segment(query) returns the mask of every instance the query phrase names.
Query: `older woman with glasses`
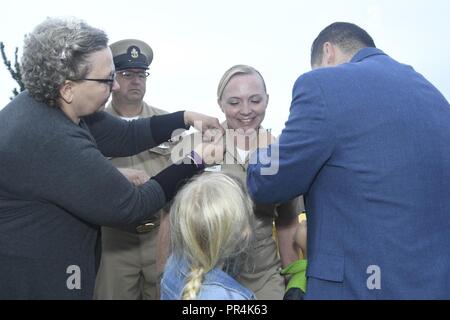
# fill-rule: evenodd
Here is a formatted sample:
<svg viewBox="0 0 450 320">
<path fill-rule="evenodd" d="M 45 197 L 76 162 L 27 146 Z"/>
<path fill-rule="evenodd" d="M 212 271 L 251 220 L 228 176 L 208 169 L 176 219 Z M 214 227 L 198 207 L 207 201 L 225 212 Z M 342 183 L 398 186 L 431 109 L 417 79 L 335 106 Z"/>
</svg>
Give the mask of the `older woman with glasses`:
<svg viewBox="0 0 450 320">
<path fill-rule="evenodd" d="M 24 82 L 27 89 L 0 111 L 0 299 L 92 299 L 99 256 L 98 235 L 99 225 L 115 227 L 133 228 L 149 219 L 173 197 L 180 183 L 202 169 L 201 158 L 193 153 L 185 165 L 171 166 L 138 188 L 127 180 L 105 157 L 130 156 L 151 148 L 169 139 L 174 129 L 184 129 L 200 121 L 199 129 L 221 128 L 217 119 L 192 112 L 181 112 L 128 122 L 101 111 L 111 93 L 119 88 L 111 52 L 107 45 L 108 39 L 104 32 L 76 19 L 69 20 L 50 18 L 39 25 L 25 40 L 22 64 Z"/>
</svg>

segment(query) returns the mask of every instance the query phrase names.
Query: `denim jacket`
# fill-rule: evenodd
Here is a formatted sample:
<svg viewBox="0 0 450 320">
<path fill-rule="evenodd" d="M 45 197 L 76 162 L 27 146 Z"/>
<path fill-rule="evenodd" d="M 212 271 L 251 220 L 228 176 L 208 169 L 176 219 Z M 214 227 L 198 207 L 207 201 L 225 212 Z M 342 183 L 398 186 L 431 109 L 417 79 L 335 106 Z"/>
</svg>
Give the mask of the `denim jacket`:
<svg viewBox="0 0 450 320">
<path fill-rule="evenodd" d="M 256 298 L 252 291 L 244 287 L 229 275 L 220 269 L 215 267 L 214 269 L 204 275 L 200 290 L 197 296 L 197 300 L 255 300 Z M 161 282 L 161 300 L 180 300 L 182 296 L 182 292 L 189 274 L 188 266 L 186 260 L 177 259 L 171 256 L 167 262 Z"/>
</svg>

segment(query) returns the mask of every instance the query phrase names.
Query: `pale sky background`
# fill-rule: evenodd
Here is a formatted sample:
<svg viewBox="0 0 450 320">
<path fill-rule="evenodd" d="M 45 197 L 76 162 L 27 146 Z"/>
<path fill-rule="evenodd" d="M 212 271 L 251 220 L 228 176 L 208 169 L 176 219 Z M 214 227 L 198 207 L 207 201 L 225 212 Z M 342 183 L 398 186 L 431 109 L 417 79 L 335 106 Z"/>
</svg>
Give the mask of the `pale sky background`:
<svg viewBox="0 0 450 320">
<path fill-rule="evenodd" d="M 237 64 L 249 64 L 259 70 L 265 78 L 270 98 L 264 126 L 272 129 L 276 136 L 280 133 L 288 117 L 293 85 L 298 76 L 310 70 L 309 57 L 312 42 L 321 30 L 333 22 L 344 21 L 358 24 L 371 34 L 378 47 L 397 60 L 411 65 L 431 81 L 450 100 L 450 0 L 325 0 L 314 1 L 294 0 L 125 0 L 121 1 L 89 0 L 65 1 L 43 0 L 35 1 L 16 0 L 2 2 L 0 8 L 0 40 L 5 43 L 8 56 L 12 60 L 15 47 L 22 47 L 24 35 L 49 16 L 73 16 L 84 19 L 90 24 L 106 31 L 111 42 L 127 38 L 137 38 L 148 42 L 154 51 L 154 60 L 151 66 L 147 87 L 146 102 L 169 111 L 190 110 L 206 113 L 224 119 L 216 102 L 217 85 L 223 73 L 231 66 Z M 0 68 L 0 110 L 8 103 L 15 84 L 2 64 Z"/>
</svg>

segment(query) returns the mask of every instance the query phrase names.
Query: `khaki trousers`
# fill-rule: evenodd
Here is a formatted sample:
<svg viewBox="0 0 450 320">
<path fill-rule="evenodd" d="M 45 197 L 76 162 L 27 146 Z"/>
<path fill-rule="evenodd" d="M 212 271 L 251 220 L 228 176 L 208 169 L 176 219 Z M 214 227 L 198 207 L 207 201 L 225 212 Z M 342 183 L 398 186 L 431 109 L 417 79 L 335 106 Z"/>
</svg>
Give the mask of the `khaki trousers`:
<svg viewBox="0 0 450 320">
<path fill-rule="evenodd" d="M 156 262 L 156 245 L 159 226 L 147 233 L 141 234 L 137 234 L 105 227 L 102 227 L 102 255 L 99 269 L 96 280 L 96 284 L 94 294 L 94 299 L 105 300 L 155 300 L 159 299 L 159 282 L 157 285 Z"/>
</svg>

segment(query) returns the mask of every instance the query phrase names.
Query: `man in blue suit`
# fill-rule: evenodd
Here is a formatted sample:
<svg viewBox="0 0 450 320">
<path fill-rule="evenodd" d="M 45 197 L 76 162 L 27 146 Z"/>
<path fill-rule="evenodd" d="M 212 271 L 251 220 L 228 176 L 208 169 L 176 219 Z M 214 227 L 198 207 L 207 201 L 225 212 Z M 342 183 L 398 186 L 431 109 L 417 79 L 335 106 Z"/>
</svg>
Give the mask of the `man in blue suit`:
<svg viewBox="0 0 450 320">
<path fill-rule="evenodd" d="M 250 166 L 248 173 L 248 184 L 251 195 L 257 202 L 270 203 L 284 202 L 301 194 L 305 195 L 308 218 L 308 284 L 305 298 L 310 299 L 450 299 L 450 106 L 441 93 L 412 67 L 398 63 L 377 48 L 369 34 L 357 26 L 349 23 L 335 23 L 323 30 L 312 45 L 312 71 L 301 76 L 295 84 L 289 119 L 278 142 L 269 149 L 259 151 L 259 163 Z"/>
</svg>

